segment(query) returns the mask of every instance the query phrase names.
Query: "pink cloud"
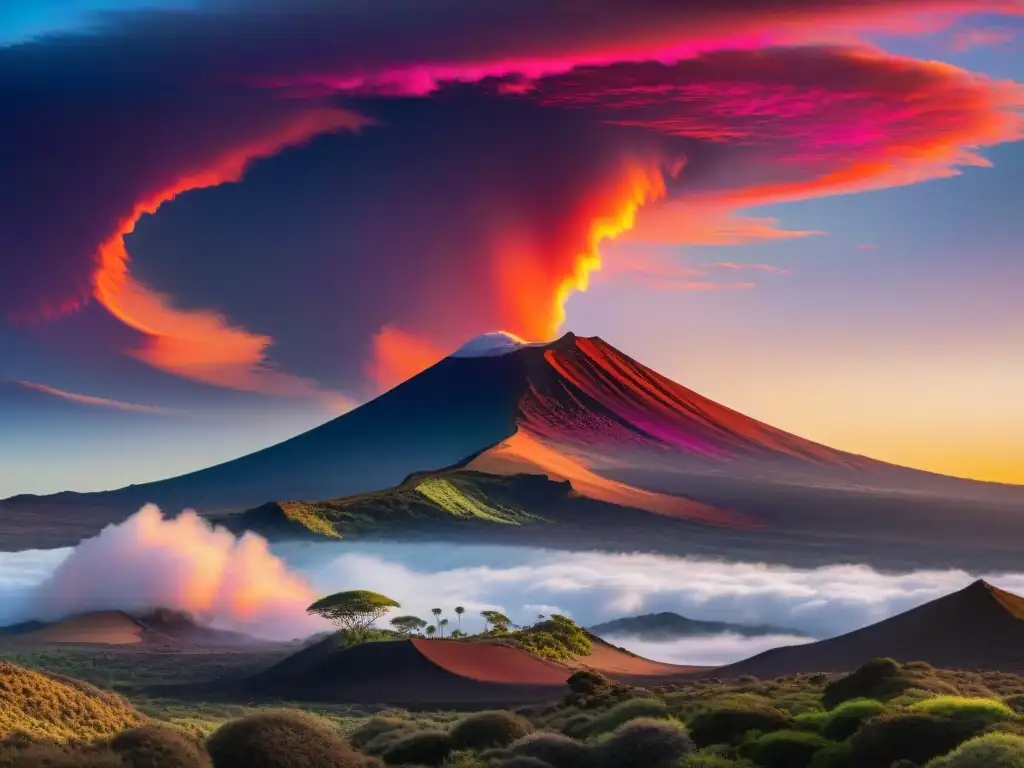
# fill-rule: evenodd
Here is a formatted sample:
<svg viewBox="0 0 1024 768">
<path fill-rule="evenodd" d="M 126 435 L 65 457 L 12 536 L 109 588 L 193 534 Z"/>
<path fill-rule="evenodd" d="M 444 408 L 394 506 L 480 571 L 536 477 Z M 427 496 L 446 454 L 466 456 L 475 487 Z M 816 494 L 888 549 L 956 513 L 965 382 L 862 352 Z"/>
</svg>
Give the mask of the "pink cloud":
<svg viewBox="0 0 1024 768">
<path fill-rule="evenodd" d="M 11 382 L 23 388 L 39 392 L 77 404 L 123 411 L 166 415 L 174 412 L 173 410 L 160 407 L 134 403 L 100 397 L 85 395 L 63 390 L 34 382 L 16 379 L 12 379 Z"/>
</svg>

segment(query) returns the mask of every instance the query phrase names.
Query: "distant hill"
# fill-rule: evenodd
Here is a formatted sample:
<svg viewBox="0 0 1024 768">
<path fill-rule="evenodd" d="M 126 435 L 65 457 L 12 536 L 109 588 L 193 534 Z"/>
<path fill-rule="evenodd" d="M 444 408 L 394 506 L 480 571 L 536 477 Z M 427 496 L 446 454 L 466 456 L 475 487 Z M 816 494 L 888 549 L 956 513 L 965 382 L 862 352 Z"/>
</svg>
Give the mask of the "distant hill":
<svg viewBox="0 0 1024 768">
<path fill-rule="evenodd" d="M 966 588 L 883 621 L 841 636 L 805 645 L 778 648 L 716 670 L 714 674 L 722 678 L 746 675 L 768 678 L 796 673 L 851 671 L 872 658 L 889 657 L 901 662 L 923 661 L 945 669 L 979 669 L 1020 673 L 1024 668 L 1024 598 L 1000 589 L 983 581 L 977 581 Z"/>
<path fill-rule="evenodd" d="M 770 625 L 754 625 L 726 622 L 694 620 L 671 612 L 661 612 L 617 619 L 589 627 L 589 631 L 601 637 L 627 635 L 650 641 L 668 641 L 682 638 L 732 634 L 748 637 L 772 635 L 807 636 L 804 632 Z"/>
<path fill-rule="evenodd" d="M 99 611 L 80 614 L 49 623 L 35 621 L 0 627 L 0 640 L 21 645 L 47 645 L 58 644 L 81 645 L 123 645 L 184 646 L 214 648 L 245 648 L 267 644 L 266 642 L 241 633 L 204 627 L 187 614 L 161 608 L 138 616 L 121 611 Z"/>
</svg>

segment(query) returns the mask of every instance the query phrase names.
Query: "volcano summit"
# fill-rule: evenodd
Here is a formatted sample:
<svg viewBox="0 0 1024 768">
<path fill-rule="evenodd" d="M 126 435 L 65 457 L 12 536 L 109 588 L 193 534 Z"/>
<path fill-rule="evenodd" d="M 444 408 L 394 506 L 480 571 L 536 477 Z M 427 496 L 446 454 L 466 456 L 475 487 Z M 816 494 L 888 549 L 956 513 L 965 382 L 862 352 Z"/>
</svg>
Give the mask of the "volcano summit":
<svg viewBox="0 0 1024 768">
<path fill-rule="evenodd" d="M 549 344 L 530 344 L 498 332 L 479 337 L 425 371 L 357 409 L 287 441 L 218 466 L 166 480 L 99 493 L 14 497 L 1 503 L 4 548 L 68 545 L 152 501 L 171 512 L 188 506 L 235 529 L 250 527 L 271 535 L 403 536 L 411 533 L 508 542 L 678 554 L 725 552 L 796 564 L 832 561 L 846 556 L 887 565 L 999 566 L 1016 562 L 1013 543 L 1024 533 L 1024 488 L 962 480 L 899 467 L 817 444 L 744 416 L 667 379 L 599 339 L 568 334 Z"/>
</svg>

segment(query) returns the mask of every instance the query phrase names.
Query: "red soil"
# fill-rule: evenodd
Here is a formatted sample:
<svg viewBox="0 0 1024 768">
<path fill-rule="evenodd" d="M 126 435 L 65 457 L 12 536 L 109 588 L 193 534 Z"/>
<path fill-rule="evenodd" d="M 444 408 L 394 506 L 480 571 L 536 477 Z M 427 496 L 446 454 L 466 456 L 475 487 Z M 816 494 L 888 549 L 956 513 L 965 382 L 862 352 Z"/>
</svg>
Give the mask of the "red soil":
<svg viewBox="0 0 1024 768">
<path fill-rule="evenodd" d="M 411 643 L 426 659 L 451 674 L 481 682 L 522 685 L 563 685 L 571 673 L 562 665 L 539 658 L 521 650 L 497 644 L 458 642 L 439 640 L 413 639 Z"/>
<path fill-rule="evenodd" d="M 593 649 L 591 655 L 579 658 L 569 664 L 574 668 L 595 670 L 611 677 L 650 677 L 686 674 L 703 670 L 705 668 L 679 665 L 654 661 L 622 651 L 598 638 L 591 636 Z"/>
<path fill-rule="evenodd" d="M 41 644 L 61 643 L 66 644 L 90 644 L 123 645 L 142 643 L 144 628 L 139 622 L 127 614 L 117 611 L 105 611 L 86 614 L 63 620 L 34 631 L 12 638 L 18 643 Z"/>
</svg>

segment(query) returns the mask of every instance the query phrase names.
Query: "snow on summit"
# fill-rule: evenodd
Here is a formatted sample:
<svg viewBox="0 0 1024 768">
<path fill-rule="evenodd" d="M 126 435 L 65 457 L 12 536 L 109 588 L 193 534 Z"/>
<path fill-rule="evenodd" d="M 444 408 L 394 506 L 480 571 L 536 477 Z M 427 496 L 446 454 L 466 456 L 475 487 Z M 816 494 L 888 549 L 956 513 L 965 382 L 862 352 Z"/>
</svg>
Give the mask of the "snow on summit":
<svg viewBox="0 0 1024 768">
<path fill-rule="evenodd" d="M 527 342 L 511 333 L 500 331 L 496 331 L 483 334 L 472 339 L 453 353 L 451 357 L 481 357 L 498 356 L 510 353 L 522 348 L 536 345 Z"/>
</svg>

